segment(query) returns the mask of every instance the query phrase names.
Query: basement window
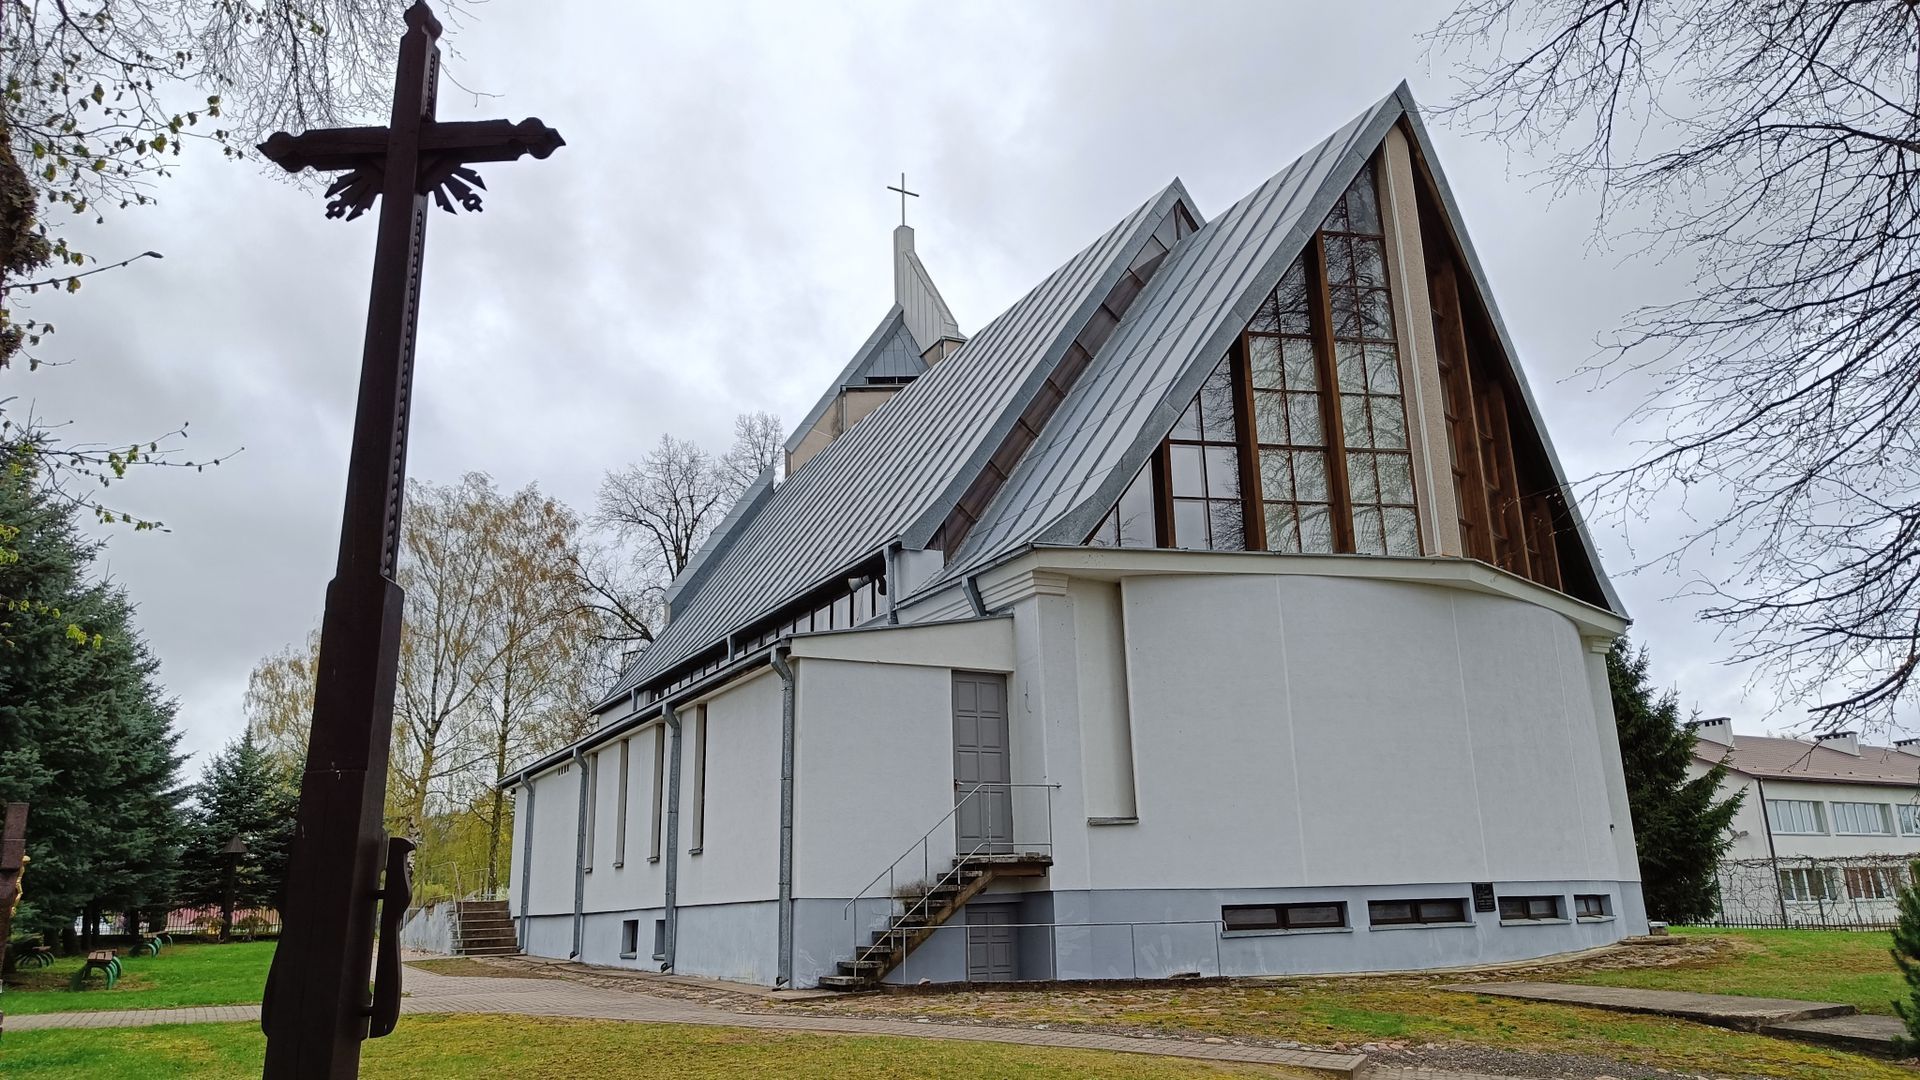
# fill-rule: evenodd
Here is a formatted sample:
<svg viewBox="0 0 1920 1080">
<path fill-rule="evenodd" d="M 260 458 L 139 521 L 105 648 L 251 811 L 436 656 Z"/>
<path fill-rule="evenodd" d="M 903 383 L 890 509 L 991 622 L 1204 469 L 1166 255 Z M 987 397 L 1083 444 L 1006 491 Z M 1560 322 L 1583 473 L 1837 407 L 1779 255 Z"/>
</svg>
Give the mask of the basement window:
<svg viewBox="0 0 1920 1080">
<path fill-rule="evenodd" d="M 1596 920 L 1611 917 L 1608 895 L 1602 894 L 1586 894 L 1574 896 L 1576 918 L 1583 920 Z"/>
<path fill-rule="evenodd" d="M 1256 905 L 1230 905 L 1222 907 L 1222 923 L 1226 932 L 1303 930 L 1310 929 L 1344 929 L 1347 925 L 1345 902 Z"/>
<path fill-rule="evenodd" d="M 639 919 L 631 919 L 622 921 L 621 928 L 620 958 L 637 958 L 637 948 Z"/>
<path fill-rule="evenodd" d="M 1558 896 L 1526 896 L 1522 897 L 1502 897 L 1499 901 L 1499 914 L 1502 922 L 1528 922 L 1563 921 L 1562 898 Z"/>
<path fill-rule="evenodd" d="M 654 939 L 653 958 L 657 960 L 664 960 L 666 956 L 666 922 L 664 918 L 654 920 Z"/>
<path fill-rule="evenodd" d="M 1369 901 L 1368 909 L 1370 926 L 1442 925 L 1467 923 L 1471 921 L 1468 914 L 1467 901 L 1461 898 L 1424 899 Z"/>
</svg>

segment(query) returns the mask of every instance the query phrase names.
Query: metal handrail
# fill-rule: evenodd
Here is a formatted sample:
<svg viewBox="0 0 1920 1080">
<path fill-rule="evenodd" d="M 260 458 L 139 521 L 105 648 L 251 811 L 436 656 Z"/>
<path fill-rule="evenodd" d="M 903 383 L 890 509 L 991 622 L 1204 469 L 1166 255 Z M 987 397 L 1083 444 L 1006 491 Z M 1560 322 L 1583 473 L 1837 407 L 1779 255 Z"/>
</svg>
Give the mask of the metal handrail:
<svg viewBox="0 0 1920 1080">
<path fill-rule="evenodd" d="M 894 873 L 899 863 L 910 855 L 917 846 L 923 851 L 923 872 L 930 872 L 930 867 L 926 865 L 927 840 L 950 821 L 962 806 L 976 794 L 984 790 L 1004 789 L 1040 788 L 1049 790 L 1048 827 L 1046 846 L 1048 853 L 1052 854 L 1052 820 L 1051 791 L 1061 786 L 1057 783 L 976 782 L 953 807 L 912 843 L 883 870 L 872 879 L 843 906 L 843 918 L 855 902 L 866 897 L 874 886 L 883 878 L 889 879 L 891 889 Z M 980 849 L 978 845 L 971 854 L 977 854 Z M 988 808 L 990 824 L 991 802 Z M 956 781 L 954 786 L 959 787 L 961 782 Z"/>
<path fill-rule="evenodd" d="M 900 862 L 909 857 L 916 845 L 921 849 L 923 860 L 922 882 L 927 882 L 931 875 L 931 862 L 928 841 L 973 797 L 983 791 L 1026 789 L 1043 789 L 1047 792 L 1046 833 L 1045 847 L 1049 858 L 1053 852 L 1053 790 L 1061 786 L 1056 783 L 975 782 L 956 802 L 954 806 L 879 874 L 843 905 L 843 921 L 848 920 L 853 909 L 884 878 L 888 881 L 890 902 L 899 900 L 896 874 Z M 888 914 L 896 927 L 917 913 L 930 911 L 931 897 L 968 868 L 968 862 L 994 843 L 992 828 L 992 800 L 987 800 L 984 834 L 981 843 L 965 853 L 956 850 L 952 867 L 935 880 L 927 883 L 916 903 L 906 904 L 898 914 Z M 853 956 L 861 956 L 859 939 L 860 927 L 857 919 L 852 927 Z"/>
</svg>

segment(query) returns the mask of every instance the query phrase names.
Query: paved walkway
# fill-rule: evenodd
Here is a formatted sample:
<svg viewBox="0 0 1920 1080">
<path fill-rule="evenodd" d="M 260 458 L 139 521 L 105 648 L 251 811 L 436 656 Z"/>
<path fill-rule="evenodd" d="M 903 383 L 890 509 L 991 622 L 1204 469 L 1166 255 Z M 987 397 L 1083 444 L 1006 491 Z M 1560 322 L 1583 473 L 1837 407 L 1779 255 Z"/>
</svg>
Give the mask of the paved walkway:
<svg viewBox="0 0 1920 1080">
<path fill-rule="evenodd" d="M 1070 1030 L 951 1025 L 903 1020 L 866 1019 L 797 1013 L 733 1012 L 709 1005 L 629 991 L 605 989 L 560 979 L 442 975 L 409 967 L 402 1012 L 504 1014 L 706 1025 L 831 1034 L 905 1037 L 1070 1048 L 1283 1066 L 1329 1076 L 1356 1076 L 1366 1059 L 1361 1055 L 1156 1038 L 1139 1038 Z M 197 1008 L 76 1012 L 9 1017 L 5 1025 L 9 1032 L 51 1028 L 120 1027 L 199 1022 L 258 1022 L 259 1006 L 222 1006 Z M 1394 1076 L 1391 1072 L 1376 1070 L 1370 1076 Z M 1451 1073 L 1448 1080 L 1474 1080 Z"/>
<path fill-rule="evenodd" d="M 1671 1017 L 1717 1026 L 1845 1047 L 1885 1055 L 1904 1034 L 1904 1024 L 1895 1017 L 1863 1015 L 1851 1004 L 1570 984 L 1517 982 L 1464 984 L 1444 987 L 1451 991 Z"/>
</svg>

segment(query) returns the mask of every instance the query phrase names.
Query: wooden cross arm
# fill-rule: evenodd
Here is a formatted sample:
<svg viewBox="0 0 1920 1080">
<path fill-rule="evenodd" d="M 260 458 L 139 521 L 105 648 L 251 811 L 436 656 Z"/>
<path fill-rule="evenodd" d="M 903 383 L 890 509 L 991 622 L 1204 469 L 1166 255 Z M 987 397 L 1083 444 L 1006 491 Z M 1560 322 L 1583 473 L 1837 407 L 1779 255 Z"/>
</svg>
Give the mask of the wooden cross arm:
<svg viewBox="0 0 1920 1080">
<path fill-rule="evenodd" d="M 515 123 L 504 120 L 429 122 L 422 125 L 419 152 L 422 159 L 437 158 L 464 164 L 513 161 L 527 154 L 542 160 L 565 143 L 558 133 L 534 117 Z M 389 129 L 382 127 L 316 129 L 297 135 L 279 131 L 258 146 L 264 155 L 290 173 L 310 168 L 320 171 L 350 170 L 380 163 L 387 150 Z"/>
</svg>

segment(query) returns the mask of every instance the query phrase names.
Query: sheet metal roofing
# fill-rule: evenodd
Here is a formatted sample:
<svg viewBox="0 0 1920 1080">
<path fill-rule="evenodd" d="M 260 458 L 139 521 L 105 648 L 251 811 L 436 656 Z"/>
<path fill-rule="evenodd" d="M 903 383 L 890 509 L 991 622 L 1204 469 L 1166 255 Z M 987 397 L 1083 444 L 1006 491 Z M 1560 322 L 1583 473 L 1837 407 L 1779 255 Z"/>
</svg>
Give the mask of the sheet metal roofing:
<svg viewBox="0 0 1920 1080">
<path fill-rule="evenodd" d="M 758 512 L 731 530 L 725 547 L 708 555 L 708 568 L 695 588 L 681 590 L 674 619 L 607 694 L 608 703 L 836 574 L 877 553 L 950 484 L 1010 408 L 1017 414 L 1035 370 L 1049 370 L 1099 303 L 1131 252 L 1142 244 L 1172 196 L 1172 187 L 1134 210 L 1108 232 L 1066 262 L 954 353 L 904 388 L 820 452 L 772 492 Z"/>
<path fill-rule="evenodd" d="M 608 702 L 902 538 L 909 548 L 925 543 L 1153 229 L 1177 201 L 1190 205 L 1178 180 L 1060 268 L 947 360 L 933 367 L 816 456 L 706 552 L 698 587 L 682 590 L 671 625 L 609 692 Z M 934 582 L 941 585 L 1037 543 L 1079 544 L 1111 507 L 1336 201 L 1395 124 L 1403 123 L 1435 186 L 1473 280 L 1482 298 L 1555 476 L 1565 479 L 1514 350 L 1407 88 L 1404 83 L 1175 247 Z M 1568 494 L 1580 539 L 1611 611 L 1624 613 Z M 892 312 L 856 358 L 856 367 L 891 333 Z"/>
<path fill-rule="evenodd" d="M 805 436 L 812 431 L 839 397 L 844 387 L 865 384 L 870 377 L 916 376 L 928 368 L 908 328 L 903 309 L 895 303 L 814 406 L 794 429 L 784 445 L 789 453 L 797 451 Z"/>
<path fill-rule="evenodd" d="M 1857 756 L 1809 741 L 1785 738 L 1734 735 L 1731 751 L 1725 755 L 1730 768 L 1747 775 L 1767 779 L 1789 779 L 1862 783 L 1885 785 L 1920 786 L 1920 757 L 1893 748 L 1861 745 Z M 1696 744 L 1695 757 L 1706 762 L 1719 761 L 1723 753 L 1721 745 L 1705 739 Z"/>
<path fill-rule="evenodd" d="M 1396 97 L 1389 97 L 1333 134 L 1176 247 L 1080 380 L 949 564 L 945 577 L 960 576 L 1008 551 L 1041 539 L 1075 544 L 1085 539 L 1145 462 L 1266 295 L 1275 285 L 1400 114 Z"/>
</svg>

